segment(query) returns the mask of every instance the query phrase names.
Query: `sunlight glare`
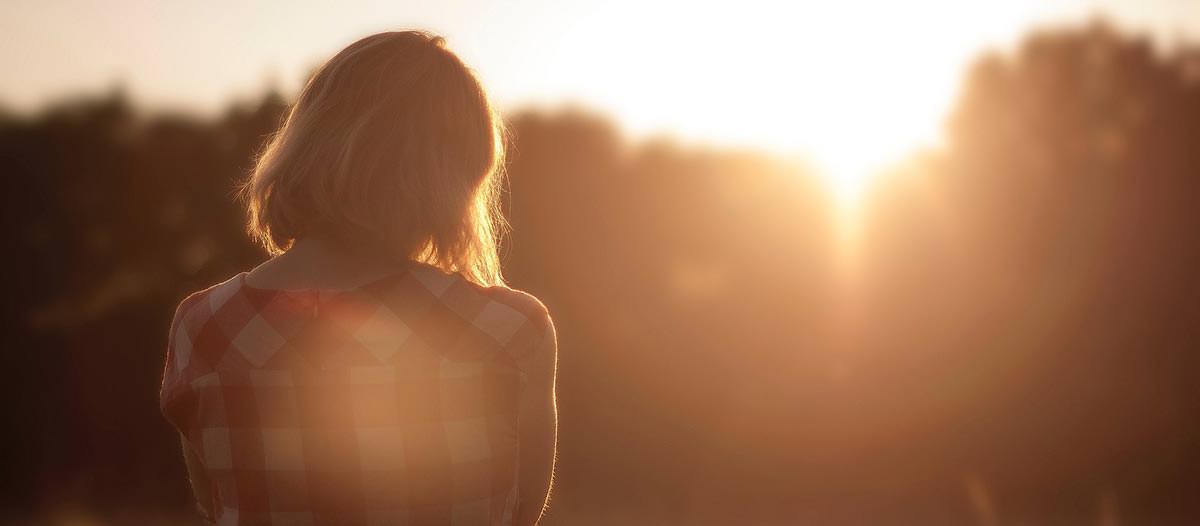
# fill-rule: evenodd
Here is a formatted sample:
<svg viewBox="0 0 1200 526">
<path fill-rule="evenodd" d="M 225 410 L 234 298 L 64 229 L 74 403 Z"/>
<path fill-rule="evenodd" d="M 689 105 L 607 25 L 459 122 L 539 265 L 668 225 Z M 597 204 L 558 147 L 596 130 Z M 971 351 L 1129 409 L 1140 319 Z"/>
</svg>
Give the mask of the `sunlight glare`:
<svg viewBox="0 0 1200 526">
<path fill-rule="evenodd" d="M 694 4 L 638 5 L 639 17 L 630 20 L 627 9 L 607 9 L 581 13 L 579 25 L 572 27 L 566 48 L 581 71 L 555 73 L 574 75 L 587 68 L 619 69 L 623 76 L 575 87 L 580 96 L 613 113 L 637 135 L 665 133 L 700 142 L 731 144 L 808 157 L 838 201 L 848 206 L 858 199 L 876 173 L 919 147 L 938 145 L 942 120 L 953 102 L 965 68 L 982 49 L 1013 41 L 1037 14 L 1046 14 L 1045 5 L 1023 0 L 986 6 L 945 0 L 915 0 L 911 2 L 850 2 L 805 3 L 748 2 L 734 10 Z M 660 21 L 674 18 L 688 21 L 664 32 Z M 622 27 L 623 36 L 615 41 L 607 33 L 610 27 Z M 587 47 L 574 39 L 590 39 Z"/>
</svg>

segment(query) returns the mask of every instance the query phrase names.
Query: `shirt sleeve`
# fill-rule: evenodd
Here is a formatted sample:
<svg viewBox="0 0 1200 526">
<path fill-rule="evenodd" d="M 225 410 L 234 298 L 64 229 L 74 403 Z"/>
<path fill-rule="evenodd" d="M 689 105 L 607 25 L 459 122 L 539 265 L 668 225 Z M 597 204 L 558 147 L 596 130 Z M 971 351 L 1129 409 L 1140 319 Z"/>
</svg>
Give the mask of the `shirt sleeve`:
<svg viewBox="0 0 1200 526">
<path fill-rule="evenodd" d="M 552 374 L 556 366 L 557 356 L 557 335 L 554 323 L 548 312 L 543 309 L 541 316 L 533 321 L 535 331 L 532 346 L 517 358 L 517 366 L 521 373 L 522 379 L 528 381 L 531 375 L 535 378 L 548 374 Z"/>
<path fill-rule="evenodd" d="M 177 308 L 170 326 L 159 394 L 160 409 L 165 417 L 181 431 L 187 427 L 181 420 L 181 404 L 186 401 L 190 389 L 189 380 L 193 368 L 191 362 L 193 336 L 186 321 L 195 301 L 193 295 L 182 301 Z"/>
<path fill-rule="evenodd" d="M 508 339 L 505 350 L 520 374 L 522 383 L 527 383 L 531 375 L 544 375 L 547 369 L 553 370 L 556 358 L 557 339 L 555 326 L 547 308 L 541 301 L 532 295 L 521 291 L 505 288 L 494 291 L 497 300 L 513 311 L 511 316 L 518 322 L 510 327 L 512 337 Z"/>
</svg>

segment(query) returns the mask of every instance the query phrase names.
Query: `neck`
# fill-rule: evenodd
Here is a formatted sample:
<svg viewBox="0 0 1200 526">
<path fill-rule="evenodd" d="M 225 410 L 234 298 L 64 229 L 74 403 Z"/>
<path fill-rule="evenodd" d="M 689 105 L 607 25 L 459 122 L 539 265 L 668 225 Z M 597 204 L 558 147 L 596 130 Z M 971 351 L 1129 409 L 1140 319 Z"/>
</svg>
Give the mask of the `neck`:
<svg viewBox="0 0 1200 526">
<path fill-rule="evenodd" d="M 361 251 L 350 250 L 343 244 L 328 238 L 318 237 L 307 237 L 296 240 L 286 252 L 261 265 L 250 273 L 251 283 L 274 288 L 350 288 L 395 272 L 399 264 L 376 254 L 365 254 Z"/>
</svg>

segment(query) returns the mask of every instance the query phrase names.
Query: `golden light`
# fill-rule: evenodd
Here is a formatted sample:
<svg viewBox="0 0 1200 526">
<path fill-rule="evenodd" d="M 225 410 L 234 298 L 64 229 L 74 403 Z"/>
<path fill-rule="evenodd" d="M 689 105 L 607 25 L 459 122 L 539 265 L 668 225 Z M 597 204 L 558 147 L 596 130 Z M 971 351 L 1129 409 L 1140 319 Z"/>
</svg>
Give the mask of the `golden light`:
<svg viewBox="0 0 1200 526">
<path fill-rule="evenodd" d="M 29 28 L 54 26 L 82 43 L 105 41 L 107 46 L 67 45 L 12 46 L 0 52 L 0 62 L 26 73 L 5 84 L 10 100 L 26 107 L 69 86 L 121 83 L 151 107 L 178 106 L 220 111 L 232 93 L 245 97 L 260 92 L 264 83 L 292 93 L 320 59 L 368 31 L 420 26 L 446 35 L 452 47 L 479 72 L 493 97 L 507 110 L 571 103 L 593 107 L 636 136 L 664 134 L 713 146 L 739 146 L 801 157 L 816 167 L 843 207 L 851 210 L 875 173 L 920 146 L 937 144 L 941 120 L 952 104 L 966 65 L 989 48 L 1005 46 L 1038 25 L 1086 18 L 1099 11 L 1113 13 L 1130 23 L 1160 30 L 1173 28 L 1190 7 L 1170 0 L 1013 0 L 986 3 L 943 0 L 804 2 L 745 0 L 734 3 L 616 0 L 607 2 L 421 2 L 403 6 L 371 2 L 351 10 L 302 9 L 289 12 L 288 24 L 269 23 L 278 12 L 269 2 L 245 7 L 248 11 L 232 19 L 224 9 L 178 8 L 119 11 L 98 3 L 68 17 L 56 9 L 28 13 L 30 19 L 9 29 L 39 43 L 45 36 Z M 210 39 L 215 30 L 253 36 L 253 40 Z M 169 39 L 148 34 L 166 27 L 173 28 Z M 143 33 L 110 29 L 126 26 L 143 28 Z"/>
<path fill-rule="evenodd" d="M 800 156 L 816 167 L 843 209 L 851 210 L 875 173 L 917 148 L 937 144 L 942 119 L 953 102 L 965 68 L 983 49 L 1013 41 L 1032 21 L 1049 13 L 1045 3 L 1016 1 L 984 6 L 966 2 L 920 0 L 912 2 L 829 2 L 816 3 L 740 2 L 735 9 L 693 5 L 658 4 L 579 10 L 556 44 L 553 75 L 539 80 L 556 86 L 542 88 L 567 92 L 615 116 L 637 135 L 668 134 L 704 144 L 734 145 Z"/>
</svg>

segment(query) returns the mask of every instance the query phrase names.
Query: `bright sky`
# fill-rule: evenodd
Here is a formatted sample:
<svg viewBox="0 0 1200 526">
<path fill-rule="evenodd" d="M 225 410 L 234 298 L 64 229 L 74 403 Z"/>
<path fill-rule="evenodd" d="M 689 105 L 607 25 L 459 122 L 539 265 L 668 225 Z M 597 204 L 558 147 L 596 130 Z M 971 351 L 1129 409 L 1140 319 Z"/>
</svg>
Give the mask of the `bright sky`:
<svg viewBox="0 0 1200 526">
<path fill-rule="evenodd" d="M 608 113 L 635 136 L 666 132 L 692 142 L 749 146 L 808 157 L 825 170 L 839 190 L 855 189 L 872 170 L 921 145 L 936 144 L 941 120 L 954 98 L 963 67 L 983 49 L 1009 46 L 1030 26 L 1087 19 L 1094 11 L 1106 12 L 1123 26 L 1149 31 L 1165 41 L 1200 30 L 1200 2 L 1189 0 L 1008 0 L 987 2 L 952 0 L 661 2 L 618 0 L 586 2 L 567 0 L 493 2 L 454 0 L 422 2 L 309 0 L 304 2 L 211 0 L 207 2 L 6 0 L 0 30 L 0 105 L 26 111 L 68 94 L 107 89 L 121 82 L 137 100 L 149 106 L 215 111 L 234 99 L 256 96 L 272 83 L 292 94 L 308 70 L 360 36 L 384 29 L 423 28 L 439 32 L 478 72 L 502 108 L 576 103 Z"/>
</svg>

